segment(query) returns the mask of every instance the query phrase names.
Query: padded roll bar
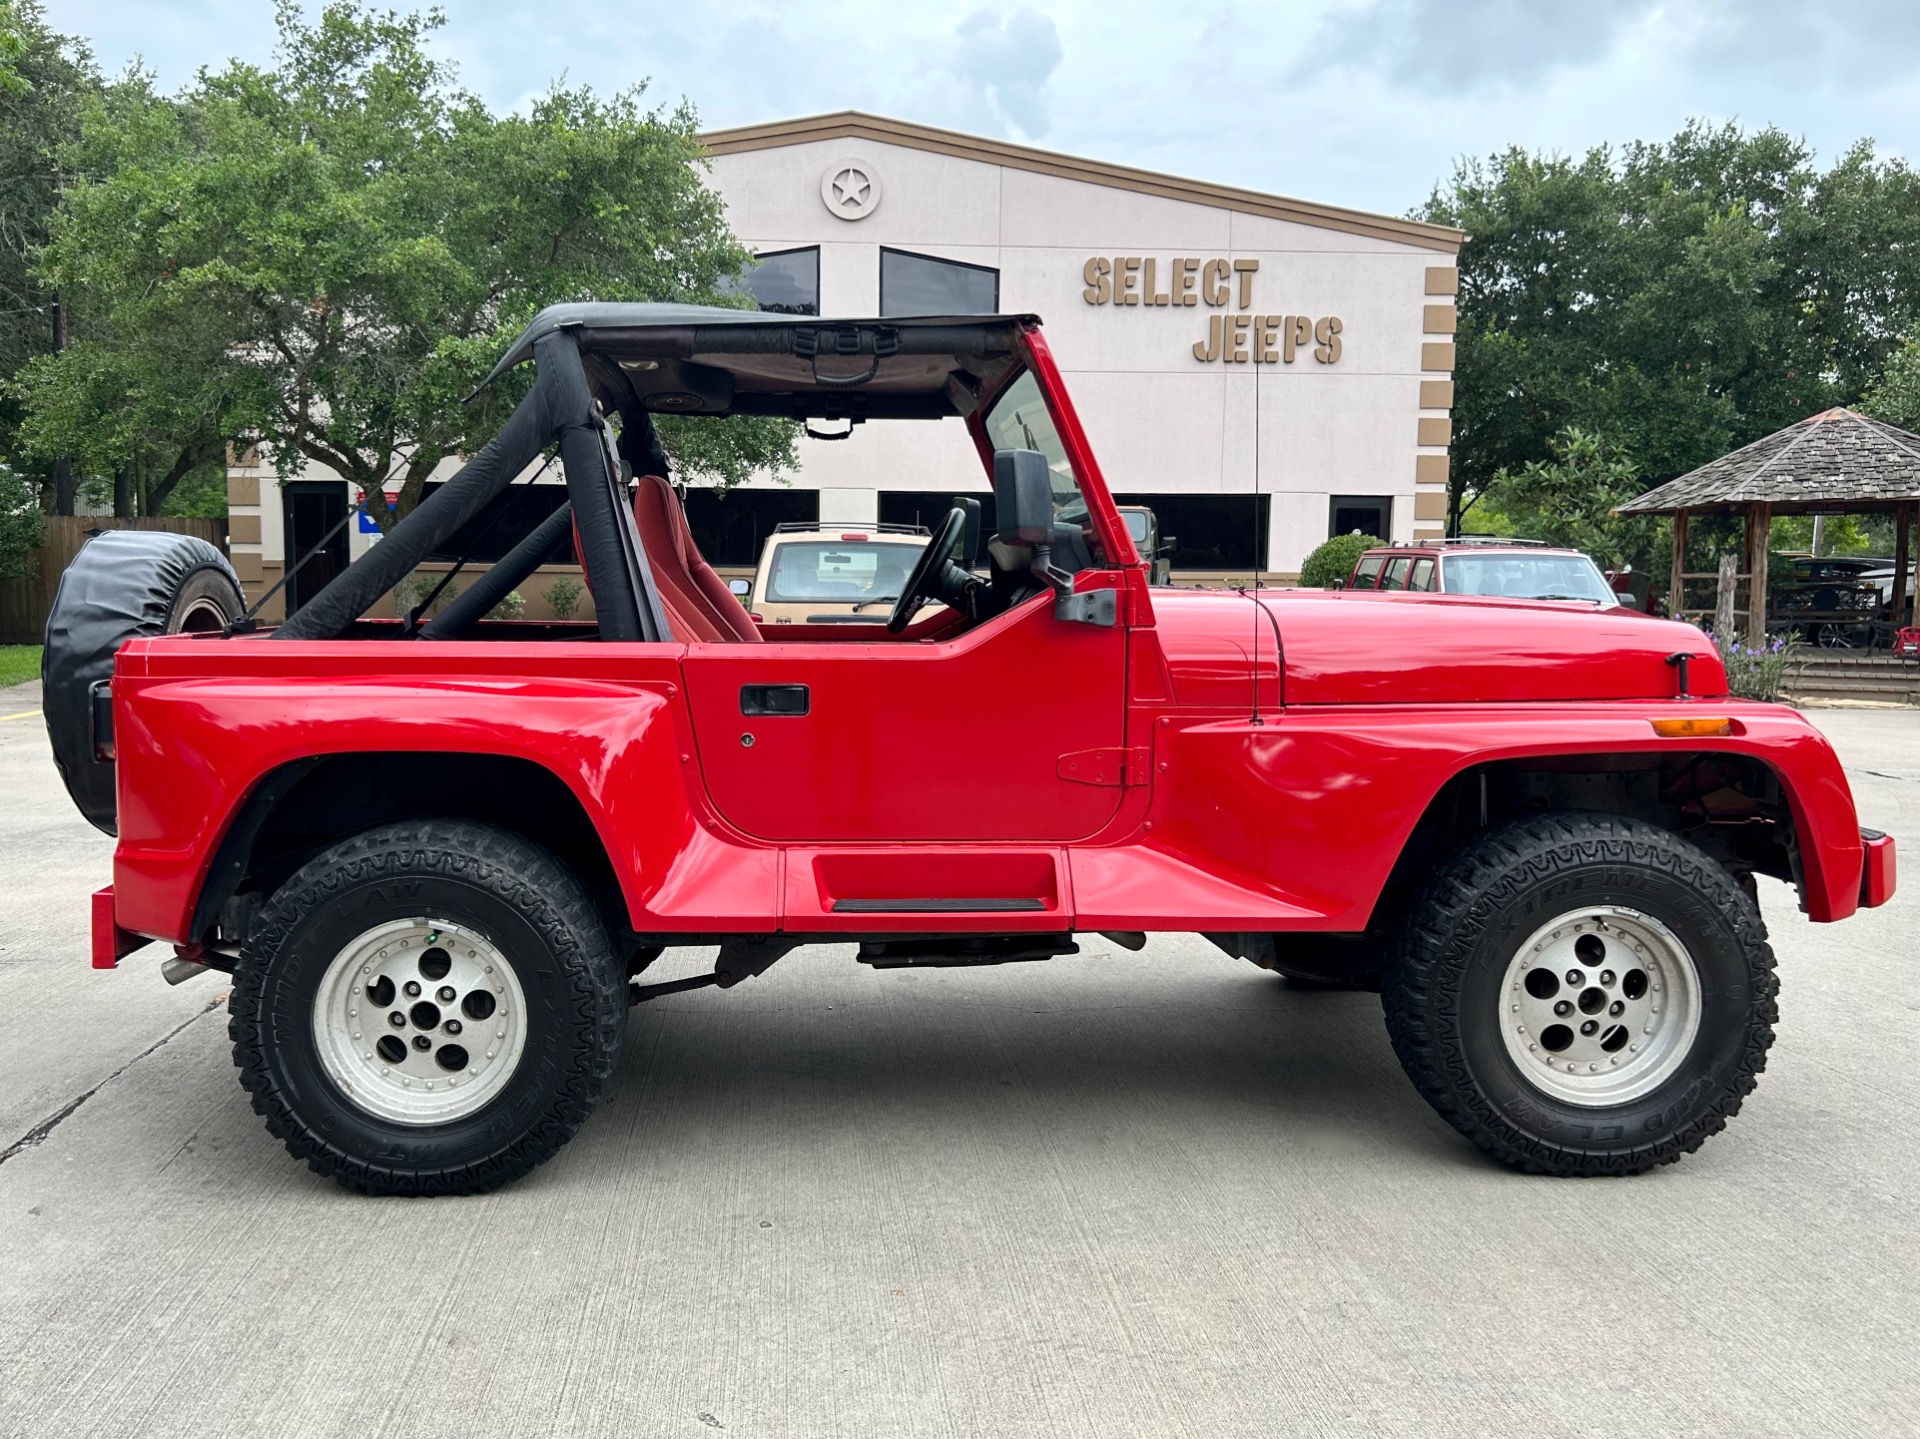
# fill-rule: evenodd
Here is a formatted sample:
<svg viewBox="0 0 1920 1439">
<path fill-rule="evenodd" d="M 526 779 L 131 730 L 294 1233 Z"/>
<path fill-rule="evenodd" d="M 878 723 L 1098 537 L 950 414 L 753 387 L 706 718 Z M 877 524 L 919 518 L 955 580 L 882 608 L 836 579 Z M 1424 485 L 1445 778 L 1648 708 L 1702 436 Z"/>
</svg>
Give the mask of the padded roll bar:
<svg viewBox="0 0 1920 1439">
<path fill-rule="evenodd" d="M 330 639 L 342 635 L 376 601 L 483 510 L 550 444 L 558 440 L 572 514 L 578 519 L 582 563 L 594 594 L 601 638 L 615 640 L 667 639 L 664 614 L 656 601 L 609 454 L 603 421 L 595 411 L 574 333 L 562 330 L 542 334 L 534 345 L 536 382 L 497 434 L 468 464 L 271 634 L 273 639 Z"/>
</svg>

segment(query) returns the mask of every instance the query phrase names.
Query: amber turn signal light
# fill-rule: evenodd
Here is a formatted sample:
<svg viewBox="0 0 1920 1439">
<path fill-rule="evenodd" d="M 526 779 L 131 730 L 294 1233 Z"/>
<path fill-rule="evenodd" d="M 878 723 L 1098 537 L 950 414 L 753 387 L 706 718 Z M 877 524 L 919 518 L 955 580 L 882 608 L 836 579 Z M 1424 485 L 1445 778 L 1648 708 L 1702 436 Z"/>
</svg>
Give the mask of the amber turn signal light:
<svg viewBox="0 0 1920 1439">
<path fill-rule="evenodd" d="M 1679 738 L 1724 737 L 1734 735 L 1734 727 L 1731 718 L 1688 718 L 1654 719 L 1650 721 L 1655 733 L 1661 737 Z"/>
</svg>

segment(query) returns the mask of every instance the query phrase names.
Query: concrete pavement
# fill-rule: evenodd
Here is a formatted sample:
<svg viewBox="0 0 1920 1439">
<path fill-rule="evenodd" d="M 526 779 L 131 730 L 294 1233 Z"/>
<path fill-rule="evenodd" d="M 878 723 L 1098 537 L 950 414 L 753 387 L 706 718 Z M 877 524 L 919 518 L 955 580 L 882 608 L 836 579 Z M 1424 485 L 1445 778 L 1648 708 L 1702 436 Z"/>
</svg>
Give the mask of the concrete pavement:
<svg viewBox="0 0 1920 1439">
<path fill-rule="evenodd" d="M 0 1151 L 44 1129 L 0 1164 L 0 1434 L 11 1435 L 943 1435 L 1733 1435 L 1914 1434 L 1920 1407 L 1920 1140 L 1920 715 L 1826 710 L 1868 823 L 1897 834 L 1911 878 L 1893 906 L 1834 927 L 1807 925 L 1783 886 L 1762 882 L 1783 976 L 1781 1035 L 1759 1089 L 1727 1132 L 1678 1165 L 1635 1180 L 1567 1182 L 1520 1177 L 1487 1163 L 1428 1110 L 1397 1070 L 1372 996 L 1300 992 L 1191 938 L 1154 939 L 1147 949 L 972 971 L 870 972 L 843 950 L 805 950 L 738 990 L 673 996 L 635 1011 L 626 1060 L 598 1114 L 559 1158 L 503 1193 L 459 1201 L 365 1200 L 305 1172 L 267 1135 L 233 1079 L 217 976 L 167 989 L 150 950 L 109 976 L 86 969 L 87 894 L 107 880 L 110 843 L 78 818 L 57 783 L 37 721 L 0 725 Z M 705 969 L 705 954 L 683 950 L 656 966 L 660 978 Z M 38 705 L 28 686 L 0 692 L 0 716 Z"/>
</svg>

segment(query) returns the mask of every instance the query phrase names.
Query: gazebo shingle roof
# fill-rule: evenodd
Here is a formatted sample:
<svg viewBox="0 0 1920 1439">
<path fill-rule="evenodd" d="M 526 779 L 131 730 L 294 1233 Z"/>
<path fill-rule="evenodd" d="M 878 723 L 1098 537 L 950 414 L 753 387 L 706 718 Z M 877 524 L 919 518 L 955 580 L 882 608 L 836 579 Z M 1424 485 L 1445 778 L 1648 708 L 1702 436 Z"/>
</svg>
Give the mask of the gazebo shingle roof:
<svg viewBox="0 0 1920 1439">
<path fill-rule="evenodd" d="M 1845 408 L 1834 407 L 1712 461 L 1619 507 L 1621 514 L 1670 514 L 1679 511 L 1730 510 L 1761 501 L 1779 512 L 1866 508 L 1920 500 L 1920 436 Z"/>
</svg>

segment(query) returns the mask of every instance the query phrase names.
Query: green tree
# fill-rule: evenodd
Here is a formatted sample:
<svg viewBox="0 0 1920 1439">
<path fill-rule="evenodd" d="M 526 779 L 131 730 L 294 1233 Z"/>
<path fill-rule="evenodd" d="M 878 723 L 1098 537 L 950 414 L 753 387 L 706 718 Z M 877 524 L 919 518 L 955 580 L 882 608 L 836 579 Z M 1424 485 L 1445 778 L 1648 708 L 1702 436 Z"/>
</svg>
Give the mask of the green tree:
<svg viewBox="0 0 1920 1439">
<path fill-rule="evenodd" d="M 49 353 L 54 347 L 54 293 L 33 271 L 34 258 L 47 239 L 49 220 L 58 204 L 60 179 L 57 156 L 79 133 L 80 113 L 85 97 L 98 91 L 99 78 L 83 45 L 48 29 L 36 0 L 0 0 L 0 455 L 19 461 L 20 402 L 12 381 L 35 356 Z M 53 479 L 53 455 L 42 466 L 19 465 L 22 473 L 37 482 Z M 71 509 L 71 489 L 63 496 L 49 496 L 56 508 Z"/>
<path fill-rule="evenodd" d="M 291 0 L 281 0 L 278 50 L 270 67 L 233 63 L 164 100 L 133 77 L 87 109 L 75 168 L 42 265 L 48 280 L 85 298 L 86 332 L 66 355 L 35 365 L 26 388 L 34 449 L 89 446 L 90 464 L 151 479 L 152 506 L 229 441 L 267 444 L 283 476 L 313 462 L 327 466 L 375 499 L 367 508 L 382 526 L 412 510 L 441 459 L 478 448 L 495 430 L 527 382 L 516 375 L 470 406 L 461 403 L 513 333 L 544 303 L 585 298 L 713 302 L 747 259 L 697 172 L 700 154 L 691 110 L 643 109 L 639 87 L 609 98 L 557 87 L 520 115 L 494 117 L 427 48 L 440 13 L 397 15 L 335 0 L 309 26 Z M 688 477 L 729 481 L 792 461 L 791 425 L 739 420 L 673 441 Z M 400 491 L 394 517 L 376 500 L 388 484 Z"/>
<path fill-rule="evenodd" d="M 1599 436 L 1571 425 L 1549 441 L 1550 458 L 1499 471 L 1485 492 L 1486 503 L 1506 519 L 1515 535 L 1586 552 L 1605 568 L 1627 563 L 1645 569 L 1652 558 L 1654 531 L 1644 518 L 1615 516 L 1612 509 L 1644 491 L 1636 465 L 1610 448 Z"/>
<path fill-rule="evenodd" d="M 1912 339 L 1889 357 L 1883 370 L 1863 398 L 1862 407 L 1865 413 L 1906 430 L 1920 432 L 1920 339 Z"/>
<path fill-rule="evenodd" d="M 1631 458 L 1647 488 L 1831 404 L 1853 402 L 1920 313 L 1920 177 L 1899 159 L 1879 159 L 1864 141 L 1822 173 L 1803 144 L 1773 128 L 1754 132 L 1694 123 L 1668 142 L 1593 149 L 1580 159 L 1512 151 L 1462 163 L 1419 213 L 1470 232 L 1461 253 L 1452 510 L 1454 527 L 1496 475 L 1551 461 L 1553 440 L 1571 425 L 1606 437 L 1615 454 Z"/>
<path fill-rule="evenodd" d="M 29 576 L 33 573 L 34 555 L 43 540 L 44 520 L 35 488 L 5 464 L 0 463 L 0 579 Z"/>
</svg>

